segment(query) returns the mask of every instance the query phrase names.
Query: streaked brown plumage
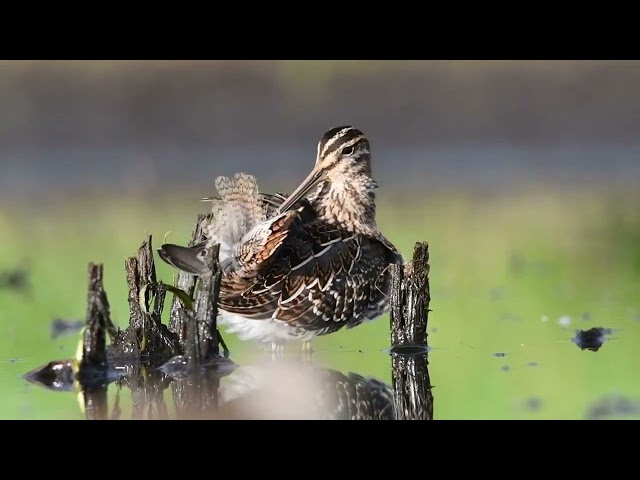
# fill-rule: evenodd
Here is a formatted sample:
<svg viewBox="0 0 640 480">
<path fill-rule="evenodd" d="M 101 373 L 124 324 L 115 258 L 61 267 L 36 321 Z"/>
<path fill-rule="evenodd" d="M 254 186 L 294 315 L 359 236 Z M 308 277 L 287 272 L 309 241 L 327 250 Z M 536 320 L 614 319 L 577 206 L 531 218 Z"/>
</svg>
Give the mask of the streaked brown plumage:
<svg viewBox="0 0 640 480">
<path fill-rule="evenodd" d="M 158 252 L 165 261 L 183 270 L 198 275 L 204 270 L 203 255 L 212 244 L 220 244 L 220 261 L 224 269 L 219 300 L 220 322 L 242 338 L 277 343 L 292 339 L 309 340 L 313 337 L 352 327 L 379 316 L 387 310 L 389 278 L 388 264 L 403 262 L 402 256 L 377 228 L 375 217 L 375 191 L 378 185 L 371 177 L 369 142 L 362 132 L 352 127 L 338 127 L 328 131 L 319 142 L 316 164 L 308 178 L 290 195 L 259 193 L 254 177 L 239 173 L 231 178 L 220 177 L 216 182 L 219 197 L 214 199 L 213 218 L 208 228 L 208 241 L 190 248 L 164 244 Z"/>
</svg>

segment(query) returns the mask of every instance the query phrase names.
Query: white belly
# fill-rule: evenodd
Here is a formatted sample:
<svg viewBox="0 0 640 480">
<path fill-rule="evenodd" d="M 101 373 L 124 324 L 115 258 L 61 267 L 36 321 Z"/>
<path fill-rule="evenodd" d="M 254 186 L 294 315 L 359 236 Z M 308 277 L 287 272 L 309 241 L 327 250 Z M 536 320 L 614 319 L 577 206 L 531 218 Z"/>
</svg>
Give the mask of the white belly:
<svg viewBox="0 0 640 480">
<path fill-rule="evenodd" d="M 270 318 L 262 319 L 249 319 L 236 314 L 230 313 L 220 310 L 217 321 L 219 325 L 226 326 L 225 331 L 236 334 L 239 339 L 246 341 L 253 341 L 269 343 L 274 342 L 282 342 L 296 340 L 301 341 L 305 341 L 309 340 L 315 336 L 316 332 L 302 332 L 298 329 L 290 326 L 283 322 L 274 320 Z"/>
</svg>

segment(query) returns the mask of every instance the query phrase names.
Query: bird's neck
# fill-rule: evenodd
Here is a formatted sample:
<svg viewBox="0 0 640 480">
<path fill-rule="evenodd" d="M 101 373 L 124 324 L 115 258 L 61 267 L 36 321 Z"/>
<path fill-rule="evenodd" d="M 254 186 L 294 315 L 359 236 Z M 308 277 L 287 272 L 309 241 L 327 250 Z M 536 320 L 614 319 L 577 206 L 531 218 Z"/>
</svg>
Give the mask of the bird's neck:
<svg viewBox="0 0 640 480">
<path fill-rule="evenodd" d="M 375 198 L 375 193 L 377 189 L 377 183 L 367 175 L 361 175 L 351 178 L 344 177 L 325 181 L 320 184 L 314 194 L 309 198 L 314 208 L 318 219 L 327 223 L 336 225 L 353 232 L 374 235 L 377 230 L 375 218 L 376 211 Z"/>
</svg>

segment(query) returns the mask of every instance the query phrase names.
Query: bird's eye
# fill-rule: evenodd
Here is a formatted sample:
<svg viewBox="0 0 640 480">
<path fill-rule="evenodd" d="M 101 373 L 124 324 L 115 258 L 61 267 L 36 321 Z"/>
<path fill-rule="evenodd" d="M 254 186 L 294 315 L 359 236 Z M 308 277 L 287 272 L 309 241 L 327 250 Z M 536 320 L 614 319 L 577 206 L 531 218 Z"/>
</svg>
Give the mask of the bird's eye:
<svg viewBox="0 0 640 480">
<path fill-rule="evenodd" d="M 352 155 L 354 152 L 354 146 L 349 146 L 342 149 L 342 150 L 341 154 L 347 156 Z"/>
</svg>

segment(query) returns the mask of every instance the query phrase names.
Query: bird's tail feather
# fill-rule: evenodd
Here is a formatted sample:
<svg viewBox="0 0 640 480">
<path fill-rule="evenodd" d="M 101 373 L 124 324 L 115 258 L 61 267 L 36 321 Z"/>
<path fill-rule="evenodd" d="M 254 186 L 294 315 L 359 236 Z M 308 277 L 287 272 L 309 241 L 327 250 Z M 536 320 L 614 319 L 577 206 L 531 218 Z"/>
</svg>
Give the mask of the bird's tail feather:
<svg viewBox="0 0 640 480">
<path fill-rule="evenodd" d="M 203 226 L 207 241 L 192 247 L 183 247 L 171 244 L 165 244 L 157 251 L 164 261 L 178 269 L 196 275 L 202 274 L 206 268 L 205 264 L 206 250 L 215 244 L 220 245 L 219 262 L 227 269 L 235 270 L 245 263 L 241 260 L 252 256 L 253 250 L 262 246 L 269 231 L 267 227 L 264 233 L 260 224 L 266 221 L 273 206 L 259 193 L 256 178 L 245 173 L 237 173 L 231 177 L 218 177 L 214 183 L 220 197 L 208 197 L 207 200 L 212 202 L 212 217 L 208 224 Z M 279 197 L 273 196 L 273 202 L 277 202 Z"/>
<path fill-rule="evenodd" d="M 218 200 L 213 202 L 212 208 L 213 216 L 207 230 L 207 236 L 211 243 L 217 243 L 221 245 L 221 257 L 231 256 L 232 252 L 223 251 L 228 246 L 229 248 L 240 243 L 246 234 L 256 225 L 266 220 L 267 216 L 267 209 L 259 194 L 256 180 L 254 176 L 243 173 L 237 173 L 232 177 L 218 177 L 214 183 L 220 196 Z"/>
</svg>

